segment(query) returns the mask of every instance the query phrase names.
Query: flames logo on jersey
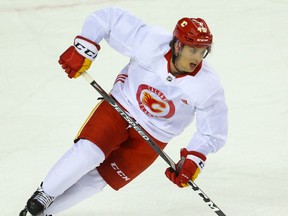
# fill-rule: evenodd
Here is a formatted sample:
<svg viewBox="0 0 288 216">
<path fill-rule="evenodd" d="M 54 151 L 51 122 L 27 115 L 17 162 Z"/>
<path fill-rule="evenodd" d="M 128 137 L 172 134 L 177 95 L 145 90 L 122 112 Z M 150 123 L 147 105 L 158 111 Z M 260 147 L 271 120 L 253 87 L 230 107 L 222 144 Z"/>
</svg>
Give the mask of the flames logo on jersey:
<svg viewBox="0 0 288 216">
<path fill-rule="evenodd" d="M 144 104 L 151 109 L 151 111 L 156 113 L 160 113 L 163 111 L 160 109 L 159 108 L 165 109 L 163 108 L 167 108 L 166 107 L 165 103 L 162 102 L 157 100 L 150 95 L 149 93 L 145 92 L 144 92 L 142 100 L 141 100 L 143 103 Z"/>
<path fill-rule="evenodd" d="M 174 115 L 175 111 L 175 107 L 172 101 L 168 100 L 164 94 L 160 91 L 150 86 L 143 84 L 139 86 L 137 93 L 137 100 L 140 108 L 146 115 L 159 118 L 169 118 Z"/>
</svg>

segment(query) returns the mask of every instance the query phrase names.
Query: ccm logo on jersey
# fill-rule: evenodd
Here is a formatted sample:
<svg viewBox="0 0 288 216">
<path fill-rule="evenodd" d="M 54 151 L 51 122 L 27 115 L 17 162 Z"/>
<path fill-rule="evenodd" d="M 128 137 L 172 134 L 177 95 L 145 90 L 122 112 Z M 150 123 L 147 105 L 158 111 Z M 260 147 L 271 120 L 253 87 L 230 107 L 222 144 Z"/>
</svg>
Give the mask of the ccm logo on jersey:
<svg viewBox="0 0 288 216">
<path fill-rule="evenodd" d="M 112 164 L 111 162 L 111 166 L 116 172 L 120 177 L 126 181 L 129 181 L 130 179 L 130 178 L 126 176 L 124 172 L 120 170 L 120 169 L 114 161 Z"/>
</svg>

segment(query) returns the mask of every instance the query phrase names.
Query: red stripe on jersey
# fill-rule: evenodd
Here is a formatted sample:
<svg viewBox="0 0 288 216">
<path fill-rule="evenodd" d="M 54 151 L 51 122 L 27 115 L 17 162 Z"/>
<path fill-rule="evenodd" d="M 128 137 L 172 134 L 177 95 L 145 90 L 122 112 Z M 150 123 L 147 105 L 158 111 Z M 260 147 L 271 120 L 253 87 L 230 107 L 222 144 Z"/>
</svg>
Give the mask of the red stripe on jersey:
<svg viewBox="0 0 288 216">
<path fill-rule="evenodd" d="M 119 74 L 116 79 L 114 83 L 114 84 L 119 81 L 123 83 L 124 83 L 125 79 L 129 76 L 125 74 Z"/>
</svg>

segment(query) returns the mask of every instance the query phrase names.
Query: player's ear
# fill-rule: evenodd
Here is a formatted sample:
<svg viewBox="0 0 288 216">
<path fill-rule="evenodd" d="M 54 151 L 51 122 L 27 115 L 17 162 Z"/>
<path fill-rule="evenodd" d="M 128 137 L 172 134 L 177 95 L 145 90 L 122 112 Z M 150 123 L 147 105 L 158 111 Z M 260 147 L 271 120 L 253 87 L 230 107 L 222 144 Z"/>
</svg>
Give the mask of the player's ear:
<svg viewBox="0 0 288 216">
<path fill-rule="evenodd" d="M 178 40 L 174 43 L 174 48 L 176 56 L 178 56 L 178 53 L 181 51 L 182 47 L 182 43 Z"/>
</svg>

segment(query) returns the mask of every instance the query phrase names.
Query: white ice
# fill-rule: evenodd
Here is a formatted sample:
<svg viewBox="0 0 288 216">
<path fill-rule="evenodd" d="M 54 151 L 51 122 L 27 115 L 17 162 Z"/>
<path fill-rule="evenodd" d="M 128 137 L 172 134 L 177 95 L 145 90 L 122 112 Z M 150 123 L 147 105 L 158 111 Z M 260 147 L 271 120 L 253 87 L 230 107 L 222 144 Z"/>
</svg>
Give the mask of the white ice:
<svg viewBox="0 0 288 216">
<path fill-rule="evenodd" d="M 92 87 L 82 78 L 71 80 L 66 77 L 57 62 L 59 56 L 72 42 L 74 38 L 80 31 L 83 21 L 88 14 L 104 6 L 115 5 L 125 8 L 149 24 L 162 26 L 171 32 L 177 20 L 183 16 L 202 17 L 207 20 L 215 37 L 214 51 L 208 58 L 220 74 L 224 86 L 229 107 L 229 136 L 226 146 L 215 154 L 209 156 L 205 169 L 196 181 L 199 187 L 229 216 L 288 216 L 288 208 L 288 72 L 288 0 L 208 0 L 204 1 L 188 0 L 55 0 L 0 0 L 0 101 L 0 214 L 4 216 L 16 216 L 24 205 L 27 199 L 36 188 L 54 162 L 69 148 L 75 135 L 91 110 L 95 106 L 98 95 Z M 124 216 L 153 215 L 211 216 L 216 215 L 191 188 L 179 189 L 168 181 L 163 174 L 167 166 L 160 157 L 153 166 L 128 186 L 117 192 L 107 187 L 103 192 L 60 214 L 64 216 L 92 216 L 101 215 Z M 92 66 L 90 74 L 109 92 L 116 75 L 128 60 L 108 47 L 103 40 L 101 53 Z M 174 160 L 178 159 L 179 149 L 185 145 L 194 131 L 194 124 L 179 137 L 169 144 L 166 151 Z"/>
</svg>

